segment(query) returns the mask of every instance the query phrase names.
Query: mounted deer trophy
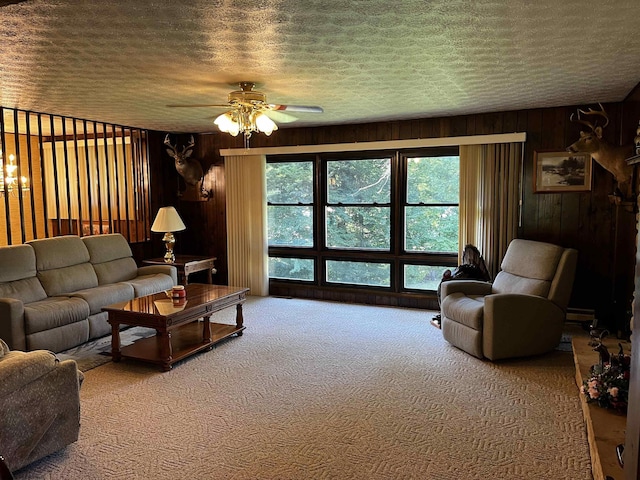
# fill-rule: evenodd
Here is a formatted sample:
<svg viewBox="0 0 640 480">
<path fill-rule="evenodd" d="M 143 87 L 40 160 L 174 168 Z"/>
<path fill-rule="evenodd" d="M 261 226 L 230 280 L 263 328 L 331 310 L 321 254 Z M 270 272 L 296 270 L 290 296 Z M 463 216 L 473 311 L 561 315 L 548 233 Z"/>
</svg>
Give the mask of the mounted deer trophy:
<svg viewBox="0 0 640 480">
<path fill-rule="evenodd" d="M 600 110 L 589 109 L 589 112 L 578 108 L 576 119 L 572 113 L 569 120 L 588 126 L 590 131 L 580 131 L 580 138 L 566 149 L 572 153 L 580 152 L 589 153 L 595 161 L 613 175 L 617 184 L 614 195 L 627 199 L 631 199 L 634 193 L 633 176 L 633 166 L 628 165 L 626 161 L 633 153 L 633 145 L 620 146 L 609 143 L 603 137 L 603 129 L 609 124 L 609 117 L 600 103 Z M 596 116 L 604 118 L 604 125 L 599 126 L 596 120 L 592 122 L 585 120 L 582 116 Z"/>
<path fill-rule="evenodd" d="M 203 185 L 204 175 L 202 167 L 198 160 L 190 158 L 192 154 L 195 143 L 193 135 L 191 137 L 189 143 L 182 148 L 182 152 L 177 150 L 177 143 L 174 147 L 170 142 L 170 136 L 168 133 L 165 138 L 164 143 L 167 147 L 166 151 L 175 161 L 175 167 L 177 172 L 184 180 L 186 187 L 185 192 L 178 190 L 178 196 L 182 196 L 184 200 L 205 200 L 210 197 L 211 192 L 205 189 Z"/>
</svg>

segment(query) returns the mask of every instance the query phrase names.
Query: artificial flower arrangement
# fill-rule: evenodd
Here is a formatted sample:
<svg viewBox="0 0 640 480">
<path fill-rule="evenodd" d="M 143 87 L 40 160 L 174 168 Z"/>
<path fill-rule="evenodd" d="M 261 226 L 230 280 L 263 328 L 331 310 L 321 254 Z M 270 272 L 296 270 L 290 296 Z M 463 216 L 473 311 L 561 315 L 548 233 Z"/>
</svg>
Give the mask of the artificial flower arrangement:
<svg viewBox="0 0 640 480">
<path fill-rule="evenodd" d="M 606 347 L 600 343 L 594 350 L 598 351 L 600 355 L 600 362 L 590 368 L 590 375 L 588 380 L 584 381 L 580 389 L 589 403 L 595 402 L 601 407 L 615 410 L 622 413 L 626 413 L 628 401 L 630 370 L 630 356 L 623 353 L 623 346 L 619 344 L 620 349 L 618 355 L 610 355 Z"/>
</svg>

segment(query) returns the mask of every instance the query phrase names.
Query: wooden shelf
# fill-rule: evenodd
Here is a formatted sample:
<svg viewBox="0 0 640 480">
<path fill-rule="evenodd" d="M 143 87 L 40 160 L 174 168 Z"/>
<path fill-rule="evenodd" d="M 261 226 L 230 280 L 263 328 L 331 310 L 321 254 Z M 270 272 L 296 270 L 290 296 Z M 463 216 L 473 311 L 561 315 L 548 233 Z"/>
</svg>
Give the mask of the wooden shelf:
<svg viewBox="0 0 640 480">
<path fill-rule="evenodd" d="M 608 476 L 616 480 L 622 480 L 624 476 L 623 470 L 617 460 L 616 446 L 625 442 L 626 416 L 611 410 L 605 409 L 594 403 L 587 403 L 585 396 L 578 392 L 580 398 L 588 436 L 591 457 L 593 480 L 605 480 Z M 590 367 L 599 362 L 599 356 L 588 343 L 590 339 L 586 333 L 573 335 L 572 341 L 574 360 L 576 367 L 576 382 L 579 388 L 588 377 Z M 631 345 L 627 342 L 614 338 L 612 339 L 605 339 L 604 343 L 612 354 L 619 351 L 618 342 L 622 344 L 627 354 Z"/>
</svg>

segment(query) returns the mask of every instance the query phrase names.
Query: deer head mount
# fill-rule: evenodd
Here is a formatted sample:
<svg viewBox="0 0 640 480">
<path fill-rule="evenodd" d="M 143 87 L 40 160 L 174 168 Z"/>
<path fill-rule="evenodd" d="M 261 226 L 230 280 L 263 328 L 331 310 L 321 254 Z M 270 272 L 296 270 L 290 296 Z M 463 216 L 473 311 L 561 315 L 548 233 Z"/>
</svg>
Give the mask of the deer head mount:
<svg viewBox="0 0 640 480">
<path fill-rule="evenodd" d="M 611 144 L 603 138 L 603 130 L 609 123 L 609 117 L 603 106 L 599 104 L 600 110 L 595 110 L 590 107 L 588 111 L 577 109 L 577 117 L 571 114 L 570 121 L 582 124 L 588 127 L 588 131 L 580 131 L 580 138 L 566 149 L 572 153 L 580 152 L 589 153 L 594 160 L 614 176 L 617 186 L 614 194 L 626 198 L 631 198 L 633 194 L 633 167 L 627 164 L 626 159 L 631 156 L 633 147 L 629 145 L 620 146 Z M 603 126 L 598 125 L 598 119 L 603 119 Z M 595 118 L 592 122 L 583 117 Z"/>
<path fill-rule="evenodd" d="M 193 135 L 191 135 L 189 143 L 183 147 L 180 152 L 175 144 L 175 146 L 170 143 L 170 136 L 168 133 L 165 138 L 164 143 L 168 148 L 166 150 L 170 157 L 174 158 L 176 171 L 184 180 L 186 187 L 185 192 L 178 190 L 178 196 L 183 196 L 185 200 L 194 199 L 198 198 L 192 198 L 196 194 L 200 196 L 200 199 L 207 199 L 211 196 L 211 192 L 204 189 L 203 185 L 204 173 L 201 165 L 198 160 L 190 158 L 192 154 L 195 143 Z"/>
</svg>

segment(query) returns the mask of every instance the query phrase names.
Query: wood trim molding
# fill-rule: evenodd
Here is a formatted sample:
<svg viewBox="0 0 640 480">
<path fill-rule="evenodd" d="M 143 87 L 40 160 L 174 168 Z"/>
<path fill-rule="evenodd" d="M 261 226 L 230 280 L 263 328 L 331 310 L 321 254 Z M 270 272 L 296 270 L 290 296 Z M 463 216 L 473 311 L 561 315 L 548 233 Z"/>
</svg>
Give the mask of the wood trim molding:
<svg viewBox="0 0 640 480">
<path fill-rule="evenodd" d="M 220 156 L 278 155 L 358 151 L 419 148 L 432 147 L 440 147 L 466 145 L 526 142 L 526 131 L 517 133 L 481 135 L 400 140 L 346 143 L 311 145 L 247 148 L 220 149 Z"/>
</svg>

